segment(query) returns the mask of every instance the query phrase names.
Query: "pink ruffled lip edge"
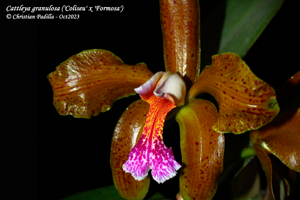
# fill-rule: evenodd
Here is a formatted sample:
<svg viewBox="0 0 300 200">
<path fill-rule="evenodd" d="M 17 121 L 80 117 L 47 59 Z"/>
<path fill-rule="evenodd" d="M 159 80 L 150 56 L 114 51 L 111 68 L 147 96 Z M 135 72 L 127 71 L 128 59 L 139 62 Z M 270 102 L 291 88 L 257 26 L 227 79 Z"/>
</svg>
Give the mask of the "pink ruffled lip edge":
<svg viewBox="0 0 300 200">
<path fill-rule="evenodd" d="M 153 179 L 159 183 L 163 183 L 163 182 L 176 176 L 176 171 L 180 169 L 181 165 L 176 161 L 173 153 L 172 148 L 168 148 L 164 145 L 163 141 L 158 139 L 154 140 L 153 144 L 151 146 L 148 138 L 142 136 L 137 144 L 131 151 L 128 159 L 126 163 L 124 163 L 122 167 L 125 172 L 131 173 L 133 177 L 137 180 L 143 180 L 147 176 L 150 169 L 152 170 L 152 175 Z M 155 146 L 155 148 L 151 147 Z"/>
</svg>

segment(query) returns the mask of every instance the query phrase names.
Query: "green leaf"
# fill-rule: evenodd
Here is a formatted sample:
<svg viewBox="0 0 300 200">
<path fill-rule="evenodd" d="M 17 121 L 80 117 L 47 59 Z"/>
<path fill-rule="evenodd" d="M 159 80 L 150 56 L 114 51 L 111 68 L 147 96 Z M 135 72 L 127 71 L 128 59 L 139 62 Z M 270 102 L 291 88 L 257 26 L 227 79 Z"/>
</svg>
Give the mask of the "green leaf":
<svg viewBox="0 0 300 200">
<path fill-rule="evenodd" d="M 123 199 L 119 194 L 115 188 L 114 186 L 106 186 L 108 187 L 104 187 L 88 191 L 78 193 L 66 198 L 62 199 L 63 200 L 83 200 L 81 199 L 90 200 L 97 200 L 110 199 L 119 200 L 123 200 Z"/>
<path fill-rule="evenodd" d="M 246 160 L 246 158 L 250 158 L 254 156 L 255 154 L 256 156 L 254 148 L 253 147 L 252 145 L 251 147 L 250 147 L 243 149 L 243 151 L 241 153 L 241 158 L 245 158 Z"/>
<path fill-rule="evenodd" d="M 92 190 L 88 191 L 81 192 L 68 197 L 61 200 L 102 200 L 107 199 L 120 200 L 124 200 L 119 194 L 115 187 L 112 185 L 113 186 L 108 186 Z M 151 197 L 145 199 L 154 200 L 168 200 L 160 193 L 156 193 L 152 195 L 151 196 Z"/>
<path fill-rule="evenodd" d="M 233 52 L 243 57 L 254 43 L 281 6 L 283 1 L 284 0 L 263 0 L 265 1 L 257 0 L 248 1 L 228 0 L 223 2 L 221 2 L 204 22 L 201 28 L 202 32 L 201 39 L 204 65 L 209 64 L 210 56 L 216 54 L 216 53 Z"/>
<path fill-rule="evenodd" d="M 156 193 L 148 199 L 147 197 L 146 200 L 171 200 L 165 197 L 165 196 L 158 192 Z"/>
<path fill-rule="evenodd" d="M 232 199 L 237 200 L 241 200 L 252 199 L 260 195 L 260 179 L 258 167 L 259 167 L 257 159 L 251 159 L 247 164 L 243 166 L 235 176 L 231 183 L 231 190 L 233 197 Z"/>
<path fill-rule="evenodd" d="M 225 19 L 219 51 L 218 53 L 229 52 L 234 52 L 238 54 L 243 57 L 256 40 L 273 17 L 282 4 L 283 0 L 266 0 L 262 1 L 260 0 L 244 1 L 229 0 L 227 3 Z"/>
</svg>

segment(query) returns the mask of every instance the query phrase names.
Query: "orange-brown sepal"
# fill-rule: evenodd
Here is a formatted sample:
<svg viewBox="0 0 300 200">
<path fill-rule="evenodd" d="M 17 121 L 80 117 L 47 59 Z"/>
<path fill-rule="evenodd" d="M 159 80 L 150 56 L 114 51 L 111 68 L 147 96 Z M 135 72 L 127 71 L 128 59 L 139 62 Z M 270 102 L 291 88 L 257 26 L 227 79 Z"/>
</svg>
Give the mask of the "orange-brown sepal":
<svg viewBox="0 0 300 200">
<path fill-rule="evenodd" d="M 217 189 L 217 179 L 223 169 L 223 159 L 225 142 L 223 134 L 216 132 L 211 128 L 218 115 L 216 107 L 210 102 L 202 99 L 194 99 L 194 100 L 182 108 L 178 113 L 175 120 L 179 123 L 181 141 L 180 141 L 182 157 L 182 169 L 180 175 L 180 194 L 185 200 L 192 199 L 197 200 L 212 199 Z"/>
<path fill-rule="evenodd" d="M 287 196 L 289 196 L 291 192 L 295 185 L 296 177 L 296 172 L 288 168 L 279 160 L 275 157 L 269 156 L 263 147 L 257 144 L 254 144 L 254 148 L 257 156 L 265 173 L 267 180 L 269 192 L 269 197 L 274 200 L 277 199 L 281 199 L 283 194 L 284 196 L 283 200 L 284 198 L 285 200 Z M 280 187 L 283 182 L 284 190 L 282 191 Z"/>
<path fill-rule="evenodd" d="M 217 121 L 213 126 L 213 129 L 218 132 L 226 133 L 231 132 L 237 134 L 243 133 L 249 130 L 254 130 L 259 128 L 273 119 L 279 113 L 279 108 L 274 89 L 269 85 L 254 75 L 253 73 L 242 59 L 237 55 L 233 53 L 225 53 L 213 56 L 211 66 L 207 66 L 200 75 L 195 83 L 191 88 L 188 94 L 189 102 L 201 93 L 209 93 L 215 98 L 219 105 L 219 113 Z"/>
<path fill-rule="evenodd" d="M 54 72 L 50 73 L 47 77 L 51 84 L 53 91 L 53 103 L 59 114 L 64 115 L 72 115 L 77 118 L 91 118 L 91 116 L 95 116 L 102 112 L 108 111 L 115 100 L 135 94 L 134 88 L 135 88 L 146 82 L 153 74 L 146 66 L 143 62 L 135 65 L 125 65 L 122 60 L 109 51 L 98 49 L 93 50 L 87 50 L 71 57 L 67 60 L 59 65 Z"/>
<path fill-rule="evenodd" d="M 272 122 L 261 128 L 259 130 L 251 131 L 250 138 L 253 144 L 257 157 L 258 157 L 266 176 L 268 184 L 269 190 L 269 195 L 272 200 L 279 199 L 283 194 L 286 198 L 290 193 L 295 183 L 296 177 L 296 173 L 294 170 L 298 167 L 299 172 L 299 147 L 296 147 L 295 144 L 299 145 L 299 135 L 297 139 L 297 137 L 293 136 L 293 132 L 298 128 L 292 128 L 296 125 L 294 120 L 293 120 L 296 109 L 284 113 L 275 118 Z M 284 193 L 280 189 L 280 182 L 284 182 Z M 267 154 L 272 154 L 278 157 L 280 160 L 275 157 L 271 155 L 270 156 Z M 289 168 L 285 167 L 286 164 Z M 291 131 L 291 127 L 293 130 Z M 299 125 L 299 118 L 298 123 Z"/>
<path fill-rule="evenodd" d="M 162 27 L 164 52 L 165 64 L 166 71 L 179 72 L 184 79 L 188 86 L 195 82 L 199 74 L 200 66 L 200 8 L 198 0 L 176 0 L 178 1 L 161 0 L 160 3 L 161 23 Z"/>
<path fill-rule="evenodd" d="M 267 153 L 256 144 L 254 144 L 254 148 L 257 156 L 261 164 L 262 168 L 264 171 L 267 179 L 268 185 L 269 190 L 270 194 L 269 196 L 274 200 L 275 200 L 275 196 L 273 190 L 273 172 L 272 163 Z"/>
<path fill-rule="evenodd" d="M 122 197 L 126 199 L 143 199 L 146 195 L 148 191 L 150 182 L 150 178 L 148 177 L 140 181 L 135 180 L 133 176 L 129 173 L 123 172 L 122 166 L 127 160 L 131 150 L 139 139 L 142 133 L 147 114 L 149 109 L 149 104 L 141 100 L 137 100 L 128 107 L 124 112 L 120 118 L 115 128 L 112 140 L 110 162 L 113 178 L 114 184 L 117 190 Z"/>
<path fill-rule="evenodd" d="M 300 145 L 299 147 L 300 141 L 300 108 L 295 108 L 284 113 L 275 118 L 272 122 L 261 128 L 255 131 L 251 131 L 252 142 L 262 147 L 266 152 L 271 153 L 281 160 L 283 163 L 291 169 L 300 172 Z"/>
</svg>

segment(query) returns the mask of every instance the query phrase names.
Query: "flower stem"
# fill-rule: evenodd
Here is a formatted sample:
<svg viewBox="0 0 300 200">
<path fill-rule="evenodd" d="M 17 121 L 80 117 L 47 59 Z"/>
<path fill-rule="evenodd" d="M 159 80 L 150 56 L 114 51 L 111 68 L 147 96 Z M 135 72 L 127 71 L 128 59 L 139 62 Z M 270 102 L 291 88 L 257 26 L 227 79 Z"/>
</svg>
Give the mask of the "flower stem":
<svg viewBox="0 0 300 200">
<path fill-rule="evenodd" d="M 245 159 L 256 155 L 255 151 L 253 146 L 249 146 L 251 147 L 248 147 L 242 150 L 241 155 L 240 155 L 242 159 Z"/>
</svg>

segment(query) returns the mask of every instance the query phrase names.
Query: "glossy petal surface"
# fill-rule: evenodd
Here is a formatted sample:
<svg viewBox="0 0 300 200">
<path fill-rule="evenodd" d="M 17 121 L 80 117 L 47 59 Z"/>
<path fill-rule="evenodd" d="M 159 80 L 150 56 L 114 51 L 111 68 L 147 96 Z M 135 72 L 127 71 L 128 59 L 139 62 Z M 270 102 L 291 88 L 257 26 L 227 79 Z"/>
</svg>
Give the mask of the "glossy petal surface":
<svg viewBox="0 0 300 200">
<path fill-rule="evenodd" d="M 291 189 L 293 189 L 295 185 L 296 177 L 296 172 L 288 168 L 279 160 L 275 157 L 271 155 L 269 156 L 263 147 L 255 143 L 254 144 L 254 148 L 257 156 L 265 173 L 267 180 L 269 191 L 269 197 L 274 200 L 277 199 L 282 199 L 283 196 L 285 200 L 287 198 L 286 197 L 290 195 Z M 251 133 L 251 138 L 252 142 L 255 142 L 255 139 Z M 281 183 L 283 187 L 282 189 L 284 190 L 281 190 Z"/>
<path fill-rule="evenodd" d="M 231 53 L 226 53 L 219 55 L 214 55 L 211 66 L 207 66 L 203 71 L 195 83 L 191 88 L 188 94 L 189 102 L 200 93 L 209 93 L 215 98 L 219 105 L 219 113 L 217 121 L 213 126 L 214 131 L 225 133 L 232 132 L 236 134 L 242 133 L 248 130 L 254 130 L 269 122 L 278 114 L 279 110 L 274 89 L 266 83 L 254 75 L 246 64 L 238 55 Z"/>
<path fill-rule="evenodd" d="M 291 169 L 300 172 L 300 107 L 295 109 L 291 110 L 284 113 L 275 118 L 272 122 L 267 125 L 256 131 L 251 131 L 251 137 L 253 137 L 256 143 L 266 150 L 266 151 L 271 153 L 277 157 L 286 165 Z"/>
<path fill-rule="evenodd" d="M 150 104 L 150 108 L 146 118 L 145 124 L 142 136 L 137 143 L 132 149 L 126 162 L 123 166 L 123 170 L 131 174 L 137 180 L 143 180 L 147 176 L 150 169 L 152 170 L 152 176 L 158 183 L 162 183 L 167 180 L 175 176 L 177 171 L 181 166 L 176 161 L 172 149 L 168 148 L 164 145 L 162 136 L 164 123 L 167 113 L 175 107 L 173 103 L 163 98 L 153 95 L 146 101 Z M 142 99 L 146 99 L 142 97 L 141 94 Z"/>
<path fill-rule="evenodd" d="M 276 199 L 286 199 L 295 188 L 297 173 L 296 171 L 290 169 L 283 164 L 279 159 L 272 155 L 269 155 L 270 159 L 272 163 L 273 177 L 273 192 L 275 196 Z"/>
<path fill-rule="evenodd" d="M 195 99 L 180 110 L 176 117 L 177 122 L 179 123 L 180 129 L 181 141 L 180 141 L 182 156 L 182 163 L 183 167 L 180 174 L 180 193 L 185 200 L 191 199 L 196 200 L 212 199 L 217 189 L 217 179 L 223 169 L 223 159 L 225 142 L 223 134 L 216 132 L 211 128 L 217 118 L 217 109 L 210 101 Z"/>
<path fill-rule="evenodd" d="M 124 112 L 120 118 L 115 128 L 112 140 L 110 162 L 112 171 L 113 179 L 115 186 L 121 196 L 126 199 L 143 199 L 147 194 L 150 182 L 150 178 L 148 177 L 141 181 L 136 181 L 130 174 L 123 172 L 122 166 L 126 161 L 129 155 L 130 151 L 134 146 L 142 134 L 143 128 L 146 118 L 147 113 L 149 109 L 149 104 L 141 100 L 137 100 L 128 107 Z"/>
<path fill-rule="evenodd" d="M 200 9 L 199 2 L 194 0 L 171 1 L 167 0 L 161 0 L 160 3 L 161 18 L 161 22 L 163 34 L 163 38 L 164 54 L 166 71 L 179 72 L 184 79 L 187 84 L 190 85 L 194 83 L 199 74 L 200 66 Z"/>
<path fill-rule="evenodd" d="M 271 194 L 272 199 L 275 200 L 275 196 L 273 190 L 273 183 L 272 179 L 273 173 L 271 160 L 270 159 L 266 152 L 258 146 L 259 145 L 254 144 L 254 147 L 256 154 L 259 159 L 266 176 L 268 184 L 269 190 Z"/>
<path fill-rule="evenodd" d="M 143 62 L 133 66 L 124 64 L 122 60 L 109 51 L 97 49 L 84 51 L 71 57 L 67 60 L 59 65 L 56 70 L 48 75 L 48 80 L 50 81 L 54 94 L 53 99 L 53 103 L 59 114 L 64 115 L 72 115 L 77 118 L 90 118 L 91 116 L 95 116 L 110 109 L 115 100 L 135 94 L 134 88 L 135 88 L 146 82 L 153 75 Z"/>
</svg>

